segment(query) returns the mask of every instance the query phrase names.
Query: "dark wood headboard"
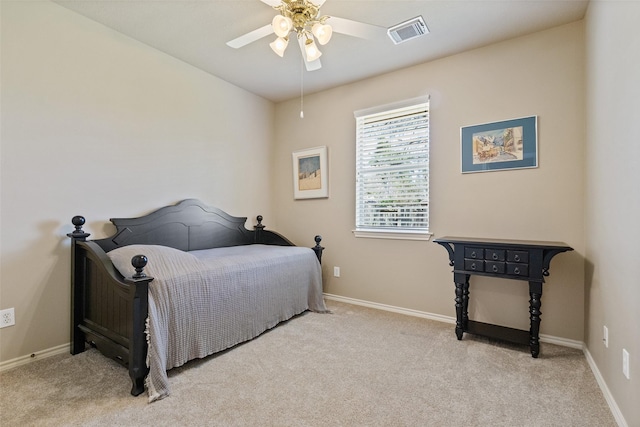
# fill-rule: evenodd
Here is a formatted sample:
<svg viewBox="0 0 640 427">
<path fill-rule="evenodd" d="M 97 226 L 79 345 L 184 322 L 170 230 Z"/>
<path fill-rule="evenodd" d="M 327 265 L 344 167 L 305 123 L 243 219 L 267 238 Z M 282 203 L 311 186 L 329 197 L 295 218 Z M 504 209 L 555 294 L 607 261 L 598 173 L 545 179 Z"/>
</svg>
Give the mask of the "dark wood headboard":
<svg viewBox="0 0 640 427">
<path fill-rule="evenodd" d="M 245 228 L 246 217 L 234 217 L 217 208 L 208 206 L 195 199 L 186 199 L 174 205 L 161 208 L 147 215 L 137 218 L 113 218 L 109 220 L 116 226 L 116 232 L 114 236 L 94 241 L 107 252 L 117 247 L 135 244 L 150 244 L 167 246 L 186 251 L 255 243 L 255 231 L 251 231 Z"/>
<path fill-rule="evenodd" d="M 163 245 L 186 251 L 252 244 L 256 243 L 293 246 L 292 242 L 276 232 L 265 230 L 260 214 L 253 231 L 245 228 L 247 217 L 234 217 L 217 208 L 208 206 L 196 199 L 186 199 L 174 205 L 164 207 L 144 216 L 136 218 L 114 218 L 109 220 L 116 226 L 116 232 L 113 236 L 92 241 L 107 252 L 118 247 L 136 244 Z M 76 228 L 75 234 L 82 232 L 81 228 L 85 221 L 83 216 L 75 216 L 72 221 Z M 320 236 L 316 236 L 316 253 L 319 248 Z"/>
<path fill-rule="evenodd" d="M 277 232 L 265 230 L 261 215 L 257 215 L 257 223 L 252 231 L 245 228 L 247 217 L 234 217 L 217 208 L 209 206 L 196 199 L 186 199 L 174 205 L 163 207 L 147 215 L 136 218 L 113 218 L 109 220 L 116 226 L 116 233 L 112 236 L 92 241 L 105 252 L 123 246 L 136 244 L 163 245 L 186 251 L 253 244 L 264 244 L 288 246 L 295 246 L 292 242 Z M 85 220 L 83 216 L 76 216 L 71 220 L 77 230 L 67 235 L 78 240 L 85 240 L 90 235 L 82 230 Z M 322 255 L 321 236 L 315 235 L 316 246 L 312 248 L 321 262 Z"/>
</svg>

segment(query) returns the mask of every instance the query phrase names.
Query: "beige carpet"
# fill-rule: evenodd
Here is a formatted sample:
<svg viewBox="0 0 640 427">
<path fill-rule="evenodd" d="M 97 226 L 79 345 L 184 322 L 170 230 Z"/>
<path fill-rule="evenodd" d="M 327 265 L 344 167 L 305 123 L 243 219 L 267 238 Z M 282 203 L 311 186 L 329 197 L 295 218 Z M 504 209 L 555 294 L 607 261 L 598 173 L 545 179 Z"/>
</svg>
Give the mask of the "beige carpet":
<svg viewBox="0 0 640 427">
<path fill-rule="evenodd" d="M 526 347 L 511 346 L 465 335 L 462 341 L 456 340 L 452 325 L 329 301 L 332 314 L 306 313 L 279 326 L 250 342 L 218 355 L 193 362 L 169 372 L 173 395 L 149 405 L 145 395 L 132 398 L 127 370 L 92 350 L 76 356 L 59 355 L 7 371 L 0 375 L 0 425 L 6 426 L 346 426 L 616 426 L 615 421 L 581 351 L 543 343 L 540 357 L 534 360 Z"/>
</svg>

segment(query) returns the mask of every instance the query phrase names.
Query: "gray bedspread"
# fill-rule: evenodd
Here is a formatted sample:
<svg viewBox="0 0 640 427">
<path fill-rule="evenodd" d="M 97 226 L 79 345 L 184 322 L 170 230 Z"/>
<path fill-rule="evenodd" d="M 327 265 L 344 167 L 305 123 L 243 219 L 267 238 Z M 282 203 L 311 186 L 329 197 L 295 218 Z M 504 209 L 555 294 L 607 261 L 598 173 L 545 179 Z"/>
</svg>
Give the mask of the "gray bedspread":
<svg viewBox="0 0 640 427">
<path fill-rule="evenodd" d="M 149 373 L 146 380 L 150 402 L 168 396 L 171 390 L 166 370 L 180 366 L 190 360 L 207 356 L 253 338 L 277 324 L 309 309 L 318 312 L 326 312 L 322 291 L 321 267 L 313 251 L 308 248 L 259 245 L 250 245 L 188 252 L 183 256 L 170 258 L 169 264 L 156 265 L 149 292 L 149 313 L 147 329 Z M 148 254 L 149 266 L 154 263 L 153 254 Z"/>
</svg>

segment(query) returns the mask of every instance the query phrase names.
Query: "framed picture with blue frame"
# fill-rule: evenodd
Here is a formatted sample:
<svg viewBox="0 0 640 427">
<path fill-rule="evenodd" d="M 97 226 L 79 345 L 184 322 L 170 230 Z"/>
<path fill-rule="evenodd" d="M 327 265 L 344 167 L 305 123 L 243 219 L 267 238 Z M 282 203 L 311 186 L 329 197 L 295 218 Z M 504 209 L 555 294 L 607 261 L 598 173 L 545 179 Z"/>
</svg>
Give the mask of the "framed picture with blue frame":
<svg viewBox="0 0 640 427">
<path fill-rule="evenodd" d="M 468 173 L 527 168 L 534 168 L 538 166 L 537 143 L 537 116 L 526 117 L 463 127 L 461 129 L 461 161 L 462 173 Z"/>
</svg>

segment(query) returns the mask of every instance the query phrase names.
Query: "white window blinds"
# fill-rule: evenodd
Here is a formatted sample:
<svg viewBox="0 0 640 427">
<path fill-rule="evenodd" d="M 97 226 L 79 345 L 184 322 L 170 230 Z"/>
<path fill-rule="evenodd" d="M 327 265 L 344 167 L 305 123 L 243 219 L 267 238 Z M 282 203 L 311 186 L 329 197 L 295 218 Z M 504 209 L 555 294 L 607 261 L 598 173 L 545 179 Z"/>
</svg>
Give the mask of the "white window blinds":
<svg viewBox="0 0 640 427">
<path fill-rule="evenodd" d="M 387 230 L 402 231 L 428 232 L 429 222 L 428 204 L 429 194 L 429 104 L 428 99 L 424 98 L 410 105 L 369 114 L 356 114 L 356 230 L 383 231 Z"/>
</svg>

